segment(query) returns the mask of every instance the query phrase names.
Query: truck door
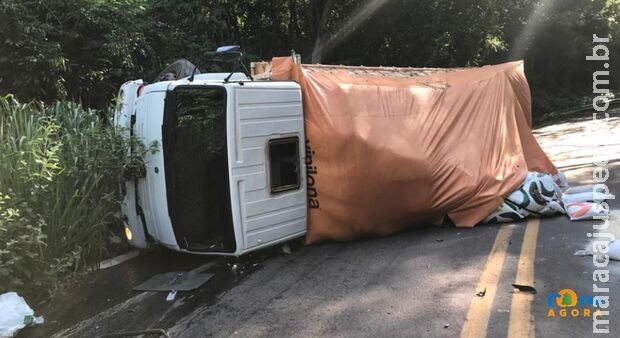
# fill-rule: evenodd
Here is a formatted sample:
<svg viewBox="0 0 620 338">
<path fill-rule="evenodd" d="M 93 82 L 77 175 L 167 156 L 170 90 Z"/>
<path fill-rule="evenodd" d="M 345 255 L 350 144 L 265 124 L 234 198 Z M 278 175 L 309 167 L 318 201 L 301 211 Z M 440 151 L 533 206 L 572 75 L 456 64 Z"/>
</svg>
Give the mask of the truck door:
<svg viewBox="0 0 620 338">
<path fill-rule="evenodd" d="M 229 110 L 227 127 L 228 137 L 231 199 L 238 246 L 240 253 L 249 251 L 304 235 L 306 230 L 307 215 L 306 181 L 304 164 L 305 152 L 305 143 L 303 114 L 300 87 L 294 82 L 254 82 L 233 86 L 229 92 Z"/>
</svg>

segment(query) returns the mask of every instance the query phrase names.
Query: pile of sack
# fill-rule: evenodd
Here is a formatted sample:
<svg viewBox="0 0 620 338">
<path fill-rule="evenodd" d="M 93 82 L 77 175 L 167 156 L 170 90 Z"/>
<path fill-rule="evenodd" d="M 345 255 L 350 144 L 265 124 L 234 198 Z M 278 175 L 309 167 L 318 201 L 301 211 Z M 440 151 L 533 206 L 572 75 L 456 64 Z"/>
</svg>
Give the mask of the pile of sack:
<svg viewBox="0 0 620 338">
<path fill-rule="evenodd" d="M 609 208 L 603 206 L 602 202 L 614 197 L 604 187 L 592 185 L 569 187 L 565 176 L 561 173 L 554 175 L 537 172 L 530 172 L 518 189 L 505 198 L 503 203 L 481 223 L 492 223 L 515 222 L 528 217 L 546 217 L 564 214 L 568 216 L 571 221 L 588 220 L 609 215 Z"/>
</svg>

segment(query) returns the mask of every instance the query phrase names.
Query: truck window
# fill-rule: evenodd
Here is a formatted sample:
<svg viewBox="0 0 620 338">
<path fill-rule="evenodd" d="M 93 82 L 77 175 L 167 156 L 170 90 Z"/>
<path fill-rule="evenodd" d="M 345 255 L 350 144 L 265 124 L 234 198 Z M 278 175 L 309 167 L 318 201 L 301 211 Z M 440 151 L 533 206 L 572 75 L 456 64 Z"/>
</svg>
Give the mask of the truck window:
<svg viewBox="0 0 620 338">
<path fill-rule="evenodd" d="M 291 190 L 295 190 L 300 187 L 299 152 L 299 141 L 298 137 L 288 137 L 290 138 L 273 139 L 269 141 L 269 159 L 270 175 L 271 193 L 279 193 Z"/>
</svg>

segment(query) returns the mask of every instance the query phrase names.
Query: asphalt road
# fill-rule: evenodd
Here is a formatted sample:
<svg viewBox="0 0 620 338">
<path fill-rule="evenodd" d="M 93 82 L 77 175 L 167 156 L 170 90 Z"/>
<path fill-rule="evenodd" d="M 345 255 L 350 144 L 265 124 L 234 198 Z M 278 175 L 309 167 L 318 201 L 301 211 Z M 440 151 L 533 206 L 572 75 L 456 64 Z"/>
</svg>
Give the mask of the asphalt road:
<svg viewBox="0 0 620 338">
<path fill-rule="evenodd" d="M 383 238 L 344 243 L 331 243 L 295 248 L 289 255 L 271 249 L 237 261 L 182 255 L 163 250 L 146 253 L 118 266 L 92 274 L 84 285 L 57 299 L 44 310 L 47 324 L 23 331 L 21 336 L 91 337 L 117 332 L 158 328 L 165 329 L 171 337 L 240 336 L 280 337 L 285 336 L 305 337 L 318 336 L 489 337 L 582 337 L 601 336 L 592 334 L 592 318 L 583 316 L 583 306 L 577 306 L 580 315 L 562 317 L 557 306 L 548 306 L 549 296 L 564 289 L 571 289 L 581 296 L 593 295 L 593 257 L 573 255 L 579 250 L 588 250 L 591 240 L 586 234 L 592 232 L 594 221 L 570 222 L 565 216 L 506 225 L 480 226 L 470 229 L 446 227 L 431 227 Z M 592 154 L 603 154 L 616 160 L 609 163 L 610 177 L 607 183 L 613 192 L 620 192 L 620 118 L 614 117 L 609 126 L 614 135 L 602 146 L 596 146 L 604 133 L 588 119 L 537 129 L 536 134 L 542 146 L 567 175 L 573 185 L 592 183 Z M 178 294 L 174 302 L 165 302 L 166 293 L 130 291 L 132 287 L 156 273 L 193 269 L 210 272 L 215 276 L 197 291 Z M 620 262 L 609 262 L 610 281 L 598 285 L 609 288 L 610 336 L 620 337 Z M 616 211 L 611 221 L 616 237 L 620 238 L 620 211 Z M 515 290 L 514 283 L 533 287 L 536 293 Z M 620 210 L 620 201 L 610 200 L 611 209 Z M 549 308 L 554 309 L 555 317 L 549 317 Z"/>
</svg>

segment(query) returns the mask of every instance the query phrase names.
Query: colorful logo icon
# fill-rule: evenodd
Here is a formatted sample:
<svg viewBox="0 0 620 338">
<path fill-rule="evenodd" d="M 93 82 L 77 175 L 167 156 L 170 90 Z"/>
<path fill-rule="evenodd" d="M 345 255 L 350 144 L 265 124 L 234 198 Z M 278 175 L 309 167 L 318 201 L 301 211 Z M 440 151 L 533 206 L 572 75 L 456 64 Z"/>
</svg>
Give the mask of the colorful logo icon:
<svg viewBox="0 0 620 338">
<path fill-rule="evenodd" d="M 558 292 L 559 297 L 555 298 L 556 304 L 560 307 L 573 307 L 577 305 L 578 301 L 578 297 L 576 293 L 576 292 L 571 289 L 563 289 Z"/>
<path fill-rule="evenodd" d="M 550 294 L 547 298 L 548 312 L 547 316 L 552 318 L 557 317 L 591 317 L 591 315 L 600 316 L 599 311 L 601 311 L 597 302 L 596 303 L 593 295 L 579 295 L 572 289 L 567 288 Z"/>
</svg>

